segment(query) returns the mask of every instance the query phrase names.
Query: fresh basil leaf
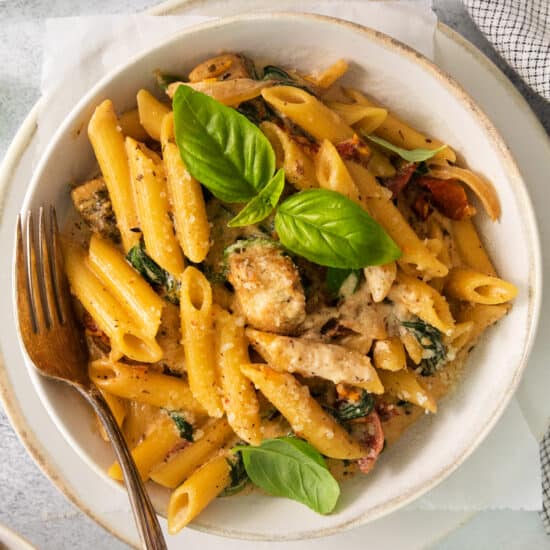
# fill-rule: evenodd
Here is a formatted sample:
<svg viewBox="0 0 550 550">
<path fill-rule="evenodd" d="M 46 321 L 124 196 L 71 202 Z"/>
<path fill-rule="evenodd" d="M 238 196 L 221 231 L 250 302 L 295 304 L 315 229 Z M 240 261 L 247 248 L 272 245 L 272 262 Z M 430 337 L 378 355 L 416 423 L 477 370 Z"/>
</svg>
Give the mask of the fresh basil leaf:
<svg viewBox="0 0 550 550">
<path fill-rule="evenodd" d="M 321 514 L 330 513 L 335 507 L 340 494 L 340 487 L 329 471 L 323 458 L 319 452 L 305 441 L 292 437 L 281 438 L 264 440 L 259 446 L 237 446 L 233 450 L 241 453 L 246 471 L 253 483 L 272 495 L 285 497 L 302 503 Z"/>
<path fill-rule="evenodd" d="M 228 222 L 228 227 L 240 227 L 254 224 L 266 218 L 277 204 L 285 185 L 285 175 L 283 169 L 279 169 L 273 177 L 261 191 L 240 211 L 238 215 Z"/>
<path fill-rule="evenodd" d="M 366 138 L 375 143 L 395 153 L 408 162 L 422 162 L 430 159 L 448 146 L 444 145 L 436 149 L 424 149 L 420 148 L 411 150 L 404 149 L 393 144 L 383 139 L 373 135 L 365 135 Z"/>
<path fill-rule="evenodd" d="M 279 207 L 275 217 L 275 229 L 282 244 L 290 251 L 320 265 L 344 269 L 359 269 L 368 265 L 378 265 L 388 263 L 400 257 L 401 251 L 380 225 L 374 220 L 358 205 L 338 192 L 321 189 L 313 189 L 299 192 L 286 199 Z"/>
<path fill-rule="evenodd" d="M 262 132 L 243 115 L 211 98 L 186 86 L 179 86 L 173 100 L 173 104 L 176 141 L 182 158 L 189 172 L 219 199 L 226 202 L 244 202 L 251 199 L 270 181 L 275 169 L 275 156 L 272 146 Z"/>
<path fill-rule="evenodd" d="M 358 269 L 341 269 L 329 267 L 326 274 L 326 282 L 328 290 L 335 296 L 348 296 L 353 294 L 358 288 L 361 278 L 362 271 Z"/>
</svg>

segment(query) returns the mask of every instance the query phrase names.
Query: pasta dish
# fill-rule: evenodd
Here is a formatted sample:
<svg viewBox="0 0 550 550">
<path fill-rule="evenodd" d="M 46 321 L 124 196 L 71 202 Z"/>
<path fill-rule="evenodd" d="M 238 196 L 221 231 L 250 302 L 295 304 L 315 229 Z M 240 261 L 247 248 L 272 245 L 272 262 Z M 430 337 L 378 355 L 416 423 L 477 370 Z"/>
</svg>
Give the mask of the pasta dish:
<svg viewBox="0 0 550 550">
<path fill-rule="evenodd" d="M 124 434 L 142 478 L 172 490 L 168 510 L 168 530 L 174 534 L 190 522 L 216 497 L 233 495 L 253 485 L 270 494 L 294 499 L 325 515 L 337 506 L 341 479 L 370 473 L 386 447 L 424 414 L 436 414 L 439 400 L 459 381 L 465 358 L 483 332 L 507 313 L 518 289 L 498 276 L 472 220 L 480 208 L 494 221 L 501 215 L 498 199 L 490 182 L 459 164 L 453 148 L 412 128 L 363 92 L 339 84 L 348 67 L 342 59 L 325 70 L 309 75 L 271 65 L 260 68 L 244 55 L 227 53 L 201 62 L 186 77 L 157 73 L 158 98 L 145 89 L 137 91 L 137 109 L 117 114 L 109 99 L 96 106 L 87 131 L 99 167 L 93 179 L 74 185 L 70 193 L 79 219 L 63 235 L 65 268 L 90 351 L 89 376 L 104 396 Z M 121 468 L 115 462 L 107 472 L 113 479 L 122 480 Z"/>
</svg>

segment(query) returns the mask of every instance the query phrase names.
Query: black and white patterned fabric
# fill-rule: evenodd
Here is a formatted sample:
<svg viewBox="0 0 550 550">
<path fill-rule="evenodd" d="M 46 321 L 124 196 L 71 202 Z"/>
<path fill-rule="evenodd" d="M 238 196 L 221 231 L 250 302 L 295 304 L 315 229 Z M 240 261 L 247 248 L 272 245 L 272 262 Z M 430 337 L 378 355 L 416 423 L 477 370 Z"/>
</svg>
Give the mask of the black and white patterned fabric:
<svg viewBox="0 0 550 550">
<path fill-rule="evenodd" d="M 550 102 L 550 0 L 462 0 L 476 24 L 498 51 L 532 88 Z"/>
<path fill-rule="evenodd" d="M 541 513 L 542 518 L 546 532 L 550 535 L 550 429 L 546 434 L 546 435 L 541 444 L 541 456 L 543 500 L 543 509 Z"/>
</svg>

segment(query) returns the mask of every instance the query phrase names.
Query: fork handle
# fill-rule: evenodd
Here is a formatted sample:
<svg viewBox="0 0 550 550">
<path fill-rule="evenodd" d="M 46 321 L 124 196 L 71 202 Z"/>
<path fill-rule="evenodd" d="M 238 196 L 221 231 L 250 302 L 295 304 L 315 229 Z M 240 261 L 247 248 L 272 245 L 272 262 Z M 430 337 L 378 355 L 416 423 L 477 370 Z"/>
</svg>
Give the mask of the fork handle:
<svg viewBox="0 0 550 550">
<path fill-rule="evenodd" d="M 142 544 L 144 550 L 166 550 L 167 546 L 155 512 L 134 461 L 115 419 L 107 403 L 97 388 L 93 385 L 87 388 L 80 386 L 76 386 L 78 390 L 93 407 L 104 427 L 109 437 L 122 470 L 128 493 L 130 502 Z"/>
</svg>

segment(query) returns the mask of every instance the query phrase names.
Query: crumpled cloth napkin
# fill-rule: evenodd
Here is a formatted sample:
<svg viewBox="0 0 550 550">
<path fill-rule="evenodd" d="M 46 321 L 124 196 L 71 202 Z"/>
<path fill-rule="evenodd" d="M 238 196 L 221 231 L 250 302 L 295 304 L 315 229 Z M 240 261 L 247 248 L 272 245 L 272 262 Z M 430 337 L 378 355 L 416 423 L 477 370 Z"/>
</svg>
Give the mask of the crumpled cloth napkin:
<svg viewBox="0 0 550 550">
<path fill-rule="evenodd" d="M 498 51 L 532 88 L 550 102 L 550 0 L 463 0 L 468 11 L 476 24 Z"/>
</svg>

